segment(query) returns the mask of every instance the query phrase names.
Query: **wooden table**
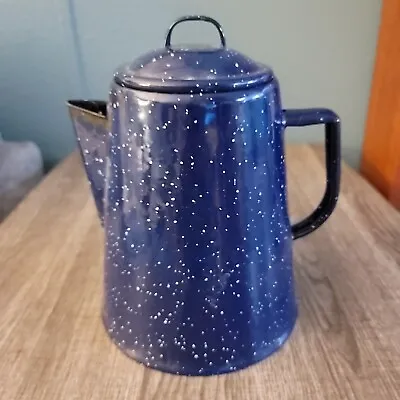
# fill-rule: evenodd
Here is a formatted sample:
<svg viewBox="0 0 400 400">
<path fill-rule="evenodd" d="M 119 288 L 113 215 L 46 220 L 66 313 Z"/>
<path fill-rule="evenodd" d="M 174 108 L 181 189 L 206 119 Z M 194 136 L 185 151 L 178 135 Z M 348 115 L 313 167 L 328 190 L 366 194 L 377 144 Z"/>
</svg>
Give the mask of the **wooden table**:
<svg viewBox="0 0 400 400">
<path fill-rule="evenodd" d="M 300 315 L 292 337 L 281 350 L 266 360 L 243 371 L 215 377 L 180 377 L 148 369 L 127 358 L 107 337 L 100 318 L 102 290 L 102 233 L 80 161 L 76 153 L 55 169 L 0 227 L 0 399 L 9 400 L 137 399 L 188 400 L 268 399 L 323 400 L 338 399 L 383 400 L 400 398 L 400 215 L 367 183 L 355 172 L 344 164 L 342 191 L 338 207 L 329 221 L 315 233 L 295 242 L 295 267 L 300 308 Z M 323 152 L 318 148 L 307 146 L 287 146 L 290 209 L 293 220 L 299 219 L 312 209 L 319 200 L 324 188 Z"/>
</svg>

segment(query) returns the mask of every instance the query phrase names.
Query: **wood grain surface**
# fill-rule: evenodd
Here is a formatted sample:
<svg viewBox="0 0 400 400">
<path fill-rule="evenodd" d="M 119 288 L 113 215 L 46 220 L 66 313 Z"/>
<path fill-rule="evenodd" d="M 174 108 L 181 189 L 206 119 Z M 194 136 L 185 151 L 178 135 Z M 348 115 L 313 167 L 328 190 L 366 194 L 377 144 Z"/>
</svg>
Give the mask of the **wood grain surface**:
<svg viewBox="0 0 400 400">
<path fill-rule="evenodd" d="M 382 400 L 400 399 L 400 215 L 364 180 L 347 166 L 343 165 L 342 192 L 337 209 L 329 221 L 315 233 L 294 243 L 295 269 L 300 309 L 299 318 L 293 334 L 282 349 L 266 360 L 242 371 L 215 377 L 180 377 L 148 369 L 126 357 L 112 344 L 103 328 L 100 317 L 102 293 L 102 234 L 79 157 L 75 153 L 53 171 L 10 216 L 0 227 L 0 400 L 72 400 L 76 399 L 111 400 L 187 400 L 274 400 L 326 400 L 337 399 Z M 301 218 L 319 202 L 324 187 L 324 157 L 320 148 L 307 146 L 288 146 L 287 151 L 290 209 L 293 222 Z"/>
</svg>

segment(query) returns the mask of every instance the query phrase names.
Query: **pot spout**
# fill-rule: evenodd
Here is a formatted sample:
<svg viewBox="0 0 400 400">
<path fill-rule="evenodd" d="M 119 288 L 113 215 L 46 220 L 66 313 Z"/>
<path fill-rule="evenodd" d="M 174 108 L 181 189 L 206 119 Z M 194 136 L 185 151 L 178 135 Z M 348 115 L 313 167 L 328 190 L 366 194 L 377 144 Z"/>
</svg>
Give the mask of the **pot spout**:
<svg viewBox="0 0 400 400">
<path fill-rule="evenodd" d="M 67 104 L 69 111 L 81 156 L 90 185 L 97 210 L 101 223 L 103 224 L 104 209 L 103 211 L 106 161 L 106 142 L 109 129 L 107 115 L 107 102 L 100 100 L 68 100 Z"/>
</svg>

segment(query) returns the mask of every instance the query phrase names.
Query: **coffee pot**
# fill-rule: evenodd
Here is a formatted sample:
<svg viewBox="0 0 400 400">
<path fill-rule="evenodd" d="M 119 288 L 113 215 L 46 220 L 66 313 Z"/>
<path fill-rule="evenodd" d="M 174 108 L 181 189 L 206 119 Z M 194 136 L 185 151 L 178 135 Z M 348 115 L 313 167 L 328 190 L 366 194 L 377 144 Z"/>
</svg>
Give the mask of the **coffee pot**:
<svg viewBox="0 0 400 400">
<path fill-rule="evenodd" d="M 112 80 L 108 100 L 70 100 L 68 104 L 80 150 L 104 233 L 104 288 L 103 321 L 109 335 L 125 354 L 151 368 L 182 375 L 212 375 L 239 370 L 264 359 L 282 346 L 293 330 L 297 316 L 292 256 L 293 241 L 311 233 L 323 224 L 334 210 L 338 198 L 340 182 L 340 120 L 333 111 L 323 108 L 286 110 L 282 108 L 279 83 L 271 68 L 227 47 L 222 27 L 216 20 L 206 16 L 186 16 L 175 21 L 168 31 L 164 46 L 117 68 Z M 325 194 L 317 208 L 303 220 L 291 226 L 288 216 L 284 146 L 285 128 L 321 124 L 325 127 L 326 169 L 327 173 Z M 180 46 L 173 43 L 172 34 L 176 25 L 189 21 L 201 21 L 213 24 L 220 39 L 220 47 Z"/>
</svg>

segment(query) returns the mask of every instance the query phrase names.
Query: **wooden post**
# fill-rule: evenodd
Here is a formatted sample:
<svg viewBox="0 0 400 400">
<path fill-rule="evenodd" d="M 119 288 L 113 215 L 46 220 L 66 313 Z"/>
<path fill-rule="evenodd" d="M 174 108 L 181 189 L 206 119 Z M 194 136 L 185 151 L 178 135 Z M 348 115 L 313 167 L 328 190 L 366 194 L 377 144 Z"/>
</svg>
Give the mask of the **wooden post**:
<svg viewBox="0 0 400 400">
<path fill-rule="evenodd" d="M 400 210 L 400 0 L 383 0 L 381 16 L 381 22 L 376 55 L 375 68 L 373 77 L 361 162 L 361 173 L 396 207 Z"/>
</svg>

